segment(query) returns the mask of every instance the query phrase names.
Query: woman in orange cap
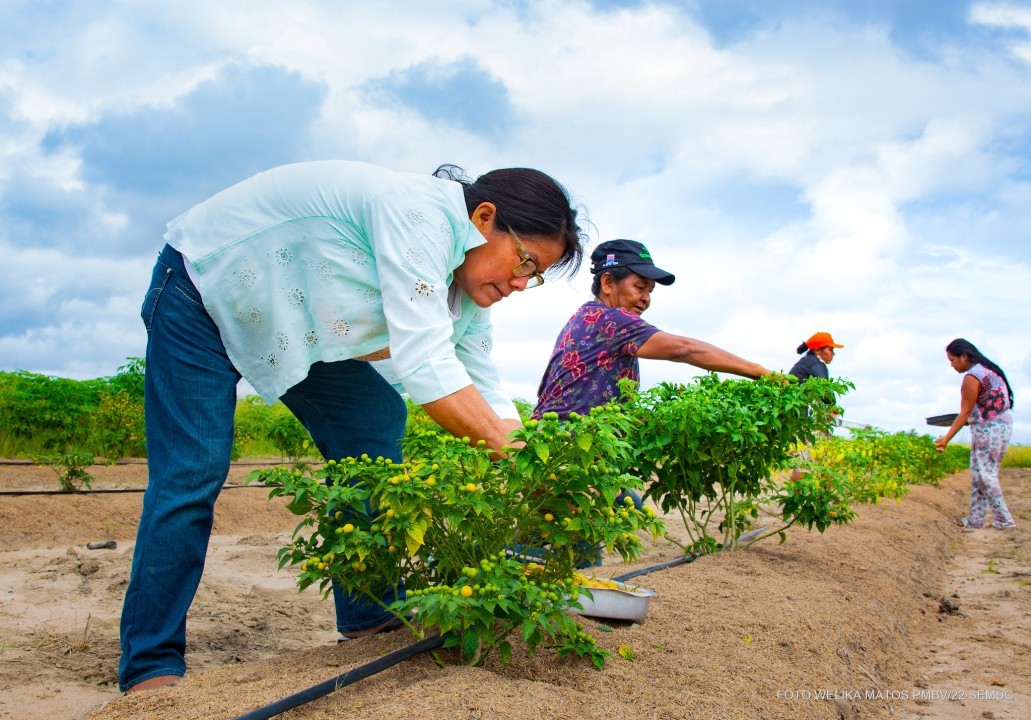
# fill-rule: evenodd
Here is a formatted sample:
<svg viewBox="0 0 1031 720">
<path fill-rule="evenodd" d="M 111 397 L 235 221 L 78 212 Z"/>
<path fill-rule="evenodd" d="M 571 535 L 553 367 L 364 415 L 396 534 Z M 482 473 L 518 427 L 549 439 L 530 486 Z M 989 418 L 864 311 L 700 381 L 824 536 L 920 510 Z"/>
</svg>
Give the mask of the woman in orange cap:
<svg viewBox="0 0 1031 720">
<path fill-rule="evenodd" d="M 795 349 L 798 354 L 805 354 L 792 367 L 788 374 L 796 377 L 801 384 L 811 377 L 829 379 L 828 364 L 833 361 L 835 354 L 835 349 L 844 347 L 836 342 L 828 332 L 817 332 Z M 796 481 L 801 478 L 804 472 L 797 469 L 792 472 L 791 480 Z M 810 458 L 808 449 L 799 451 L 799 456 L 808 461 Z"/>
<path fill-rule="evenodd" d="M 828 332 L 817 332 L 797 347 L 796 353 L 805 355 L 796 362 L 789 372 L 801 382 L 813 377 L 829 379 L 829 373 L 827 367 L 833 360 L 835 355 L 835 349 L 844 347 L 843 345 L 837 344 Z"/>
</svg>

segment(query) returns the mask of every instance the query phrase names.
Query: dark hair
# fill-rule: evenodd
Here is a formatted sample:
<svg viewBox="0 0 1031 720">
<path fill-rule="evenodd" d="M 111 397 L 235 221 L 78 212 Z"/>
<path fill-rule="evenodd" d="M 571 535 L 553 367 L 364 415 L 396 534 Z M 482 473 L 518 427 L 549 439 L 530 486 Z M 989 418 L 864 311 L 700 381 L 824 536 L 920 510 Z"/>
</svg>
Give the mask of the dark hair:
<svg viewBox="0 0 1031 720">
<path fill-rule="evenodd" d="M 1004 380 L 1009 397 L 1011 409 L 1013 406 L 1014 396 L 1009 382 L 1005 374 L 999 366 L 984 356 L 973 344 L 966 340 L 958 337 L 946 346 L 947 353 L 955 357 L 966 355 L 972 362 L 982 365 L 998 374 Z"/>
<path fill-rule="evenodd" d="M 801 355 L 808 351 L 812 352 L 811 351 L 808 346 L 807 341 L 803 341 L 796 349 L 796 353 Z"/>
<path fill-rule="evenodd" d="M 616 282 L 620 281 L 634 273 L 630 268 L 620 266 L 608 269 L 594 275 L 591 292 L 595 298 L 599 295 L 601 288 L 601 281 L 603 276 L 607 274 L 611 275 Z"/>
<path fill-rule="evenodd" d="M 572 275 L 579 269 L 583 255 L 583 245 L 587 238 L 584 232 L 577 223 L 578 210 L 572 207 L 570 196 L 564 187 L 545 173 L 530 168 L 514 168 L 493 170 L 472 181 L 461 167 L 451 164 L 445 164 L 438 167 L 433 176 L 461 183 L 463 188 L 467 209 L 470 214 L 483 202 L 491 202 L 497 209 L 494 221 L 499 231 L 513 231 L 517 234 L 531 236 L 560 236 L 564 246 L 561 256 L 551 269 L 565 270 Z"/>
</svg>

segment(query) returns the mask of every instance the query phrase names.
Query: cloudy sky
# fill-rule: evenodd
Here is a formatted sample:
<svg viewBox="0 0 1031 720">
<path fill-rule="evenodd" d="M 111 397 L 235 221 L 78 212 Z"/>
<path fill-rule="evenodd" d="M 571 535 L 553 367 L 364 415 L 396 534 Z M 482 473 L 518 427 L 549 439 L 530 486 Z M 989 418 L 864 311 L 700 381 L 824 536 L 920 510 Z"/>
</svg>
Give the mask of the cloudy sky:
<svg viewBox="0 0 1031 720">
<path fill-rule="evenodd" d="M 278 164 L 344 157 L 427 174 L 444 161 L 459 164 L 474 176 L 498 167 L 529 166 L 546 171 L 566 185 L 589 219 L 592 242 L 624 236 L 646 242 L 659 265 L 678 274 L 676 285 L 658 288 L 646 318 L 664 330 L 707 340 L 774 369 L 789 369 L 797 345 L 816 330 L 830 331 L 844 346 L 830 370 L 857 385 L 844 401 L 847 419 L 890 429 L 938 433 L 923 418 L 958 410 L 959 378 L 946 363 L 944 345 L 965 336 L 1006 370 L 1017 396 L 1015 442 L 1031 442 L 1031 315 L 1031 1 L 955 0 L 541 0 L 355 1 L 177 0 L 173 2 L 0 0 L 0 345 L 0 367 L 80 378 L 111 375 L 127 357 L 144 355 L 145 333 L 137 313 L 166 222 L 188 207 L 240 179 Z M 496 358 L 512 395 L 532 399 L 558 329 L 589 293 L 589 275 L 585 272 L 511 298 L 495 308 Z M 689 366 L 644 360 L 643 383 L 688 379 L 698 372 Z"/>
</svg>

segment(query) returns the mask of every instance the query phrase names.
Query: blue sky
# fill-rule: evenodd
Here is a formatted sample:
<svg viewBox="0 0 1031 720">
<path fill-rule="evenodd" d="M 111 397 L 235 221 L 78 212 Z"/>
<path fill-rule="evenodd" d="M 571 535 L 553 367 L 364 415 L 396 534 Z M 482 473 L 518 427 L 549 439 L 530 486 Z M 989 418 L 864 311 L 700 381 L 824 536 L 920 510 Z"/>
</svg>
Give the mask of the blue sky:
<svg viewBox="0 0 1031 720">
<path fill-rule="evenodd" d="M 587 211 L 593 242 L 621 236 L 641 240 L 679 281 L 657 291 L 646 318 L 664 330 L 710 341 L 777 370 L 790 368 L 797 344 L 817 330 L 830 331 L 844 345 L 830 371 L 857 384 L 845 401 L 846 418 L 894 430 L 934 432 L 922 419 L 958 409 L 959 379 L 945 362 L 944 345 L 965 336 L 1007 370 L 1017 396 L 1016 441 L 1031 444 L 1031 422 L 1022 410 L 1031 383 L 1031 2 L 930 0 L 686 0 L 678 2 L 455 0 L 448 2 L 58 2 L 5 0 L 0 35 L 0 251 L 5 259 L 0 294 L 0 367 L 82 378 L 107 375 L 146 347 L 139 306 L 166 221 L 229 184 L 276 164 L 345 157 L 422 173 L 450 161 L 476 175 L 503 166 L 536 166 L 563 182 Z M 512 395 L 532 399 L 557 332 L 590 290 L 586 274 L 508 299 L 495 309 L 495 358 Z M 642 381 L 687 380 L 694 368 L 645 360 Z"/>
</svg>

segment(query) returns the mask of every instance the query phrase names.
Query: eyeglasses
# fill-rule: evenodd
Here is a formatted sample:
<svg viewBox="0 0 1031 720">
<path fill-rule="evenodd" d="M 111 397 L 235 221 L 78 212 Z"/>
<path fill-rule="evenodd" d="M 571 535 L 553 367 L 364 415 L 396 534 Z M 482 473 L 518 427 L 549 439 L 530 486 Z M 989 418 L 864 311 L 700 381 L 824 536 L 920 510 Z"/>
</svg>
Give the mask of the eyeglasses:
<svg viewBox="0 0 1031 720">
<path fill-rule="evenodd" d="M 514 268 L 513 275 L 518 278 L 527 278 L 526 289 L 538 287 L 544 283 L 544 277 L 538 272 L 535 260 L 529 254 L 518 237 L 513 231 L 509 230 L 510 234 L 516 243 L 519 253 L 522 258 L 521 262 Z"/>
</svg>

